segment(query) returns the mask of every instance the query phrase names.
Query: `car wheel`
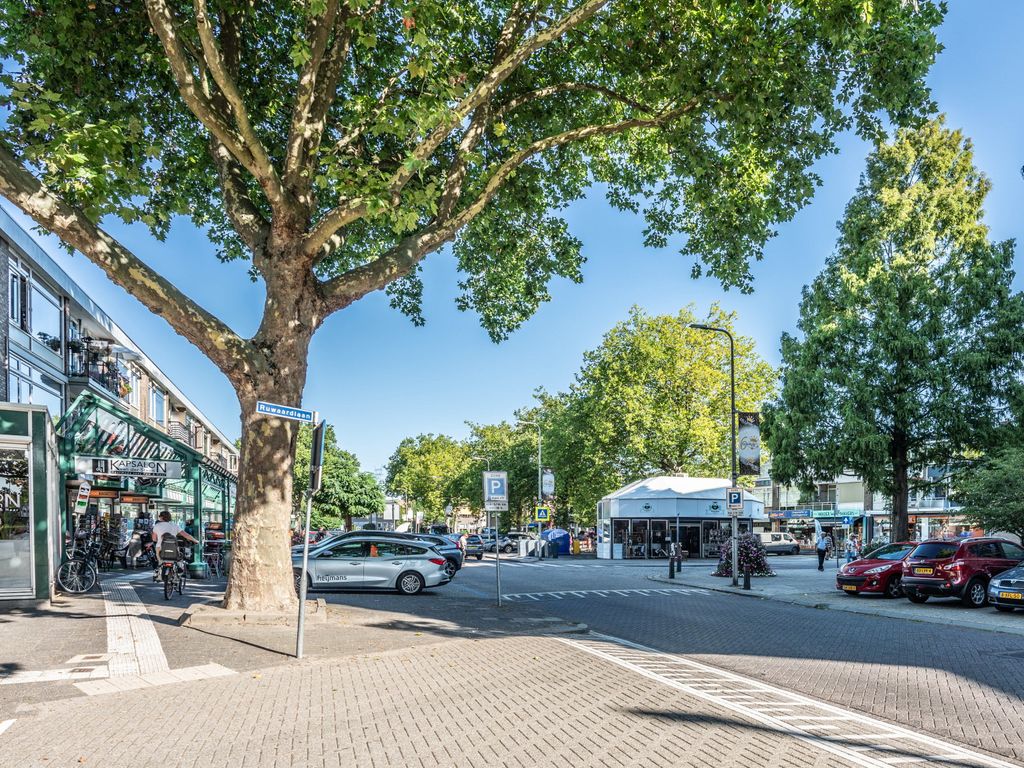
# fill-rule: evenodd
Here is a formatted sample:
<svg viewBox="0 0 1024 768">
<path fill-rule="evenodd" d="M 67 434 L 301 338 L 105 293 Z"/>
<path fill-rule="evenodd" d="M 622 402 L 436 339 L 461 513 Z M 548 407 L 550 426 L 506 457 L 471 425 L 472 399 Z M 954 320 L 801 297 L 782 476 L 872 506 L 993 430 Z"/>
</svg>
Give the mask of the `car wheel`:
<svg viewBox="0 0 1024 768">
<path fill-rule="evenodd" d="M 1014 611 L 1014 607 L 1012 606 L 998 605 L 994 605 L 997 611 L 1009 613 Z"/>
<path fill-rule="evenodd" d="M 902 578 L 898 575 L 894 575 L 888 582 L 885 587 L 884 593 L 884 597 L 891 599 L 897 598 L 903 596 L 903 590 L 901 584 Z"/>
<path fill-rule="evenodd" d="M 451 559 L 447 559 L 444 568 L 445 572 L 449 579 L 453 579 L 456 574 L 458 570 L 457 562 Z"/>
<path fill-rule="evenodd" d="M 792 555 L 799 555 L 800 551 L 799 546 L 795 546 L 792 551 Z"/>
<path fill-rule="evenodd" d="M 476 559 L 479 561 L 483 559 L 483 554 L 481 553 L 479 553 L 475 555 Z"/>
<path fill-rule="evenodd" d="M 960 601 L 966 606 L 972 608 L 979 608 L 984 606 L 987 602 L 987 586 L 983 580 L 978 578 L 972 580 L 967 584 Z"/>
<path fill-rule="evenodd" d="M 922 604 L 928 601 L 928 596 L 919 593 L 915 590 L 908 590 L 910 591 L 905 591 L 905 595 L 910 602 L 917 604 Z"/>
<path fill-rule="evenodd" d="M 502 552 L 506 554 L 511 554 L 513 551 L 513 546 L 510 544 L 502 547 Z"/>
<path fill-rule="evenodd" d="M 408 571 L 399 575 L 396 584 L 396 588 L 399 593 L 405 595 L 415 595 L 419 593 L 424 589 L 425 583 L 423 577 L 419 574 L 412 571 Z"/>
</svg>

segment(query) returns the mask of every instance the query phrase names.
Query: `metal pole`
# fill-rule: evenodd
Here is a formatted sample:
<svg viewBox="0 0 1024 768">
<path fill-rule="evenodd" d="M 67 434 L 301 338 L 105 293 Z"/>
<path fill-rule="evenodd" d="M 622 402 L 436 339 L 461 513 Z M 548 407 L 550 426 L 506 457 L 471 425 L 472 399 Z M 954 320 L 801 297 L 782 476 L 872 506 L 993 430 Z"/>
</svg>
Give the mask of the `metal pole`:
<svg viewBox="0 0 1024 768">
<path fill-rule="evenodd" d="M 731 447 L 732 487 L 737 487 L 738 478 L 737 467 L 735 384 L 734 342 L 732 335 L 728 330 L 723 329 L 730 341 L 730 364 L 731 398 L 730 426 L 731 430 Z M 739 525 L 739 515 L 734 518 L 733 527 L 732 558 L 732 586 L 738 586 L 738 547 Z"/>
<path fill-rule="evenodd" d="M 301 659 L 303 655 L 303 644 L 305 609 L 306 598 L 307 594 L 309 541 L 311 518 L 312 500 L 313 494 L 310 488 L 307 492 L 303 545 L 303 552 L 299 601 L 299 608 L 297 626 L 296 649 L 296 658 Z M 315 426 L 319 420 L 318 415 L 315 411 L 312 418 Z"/>
<path fill-rule="evenodd" d="M 542 483 L 542 439 L 540 421 L 537 422 L 538 442 L 538 483 L 537 506 L 543 506 Z M 539 520 L 537 521 L 538 541 L 538 558 L 543 559 L 544 548 L 541 534 L 542 526 Z"/>
</svg>

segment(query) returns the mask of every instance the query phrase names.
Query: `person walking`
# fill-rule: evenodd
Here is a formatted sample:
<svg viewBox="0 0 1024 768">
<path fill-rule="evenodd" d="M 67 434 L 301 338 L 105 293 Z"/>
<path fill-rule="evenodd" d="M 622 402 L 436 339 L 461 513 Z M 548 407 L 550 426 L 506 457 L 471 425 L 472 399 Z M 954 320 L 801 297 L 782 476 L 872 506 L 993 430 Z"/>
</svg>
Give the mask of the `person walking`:
<svg viewBox="0 0 1024 768">
<path fill-rule="evenodd" d="M 855 535 L 851 535 L 846 539 L 845 546 L 846 563 L 850 563 L 857 559 L 858 553 L 858 543 Z"/>
<path fill-rule="evenodd" d="M 823 531 L 819 531 L 816 537 L 815 546 L 816 552 L 818 559 L 818 571 L 824 571 L 824 564 L 830 544 L 830 539 Z"/>
</svg>

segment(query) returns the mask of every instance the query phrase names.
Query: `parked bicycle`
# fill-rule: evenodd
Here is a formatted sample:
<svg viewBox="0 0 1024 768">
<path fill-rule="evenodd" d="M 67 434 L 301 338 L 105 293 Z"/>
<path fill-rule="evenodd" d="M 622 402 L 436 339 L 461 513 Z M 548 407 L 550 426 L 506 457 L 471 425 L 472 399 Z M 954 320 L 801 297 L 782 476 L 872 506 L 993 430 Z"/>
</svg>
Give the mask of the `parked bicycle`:
<svg viewBox="0 0 1024 768">
<path fill-rule="evenodd" d="M 100 546 L 95 542 L 91 542 L 82 547 L 74 549 L 68 554 L 69 559 L 61 565 L 57 572 L 56 579 L 59 586 L 64 592 L 78 594 L 87 592 L 93 588 L 98 581 Z"/>
<path fill-rule="evenodd" d="M 207 565 L 212 576 L 220 576 L 225 574 L 223 546 L 223 542 L 219 541 L 209 541 L 205 543 L 204 552 L 204 560 Z"/>
</svg>

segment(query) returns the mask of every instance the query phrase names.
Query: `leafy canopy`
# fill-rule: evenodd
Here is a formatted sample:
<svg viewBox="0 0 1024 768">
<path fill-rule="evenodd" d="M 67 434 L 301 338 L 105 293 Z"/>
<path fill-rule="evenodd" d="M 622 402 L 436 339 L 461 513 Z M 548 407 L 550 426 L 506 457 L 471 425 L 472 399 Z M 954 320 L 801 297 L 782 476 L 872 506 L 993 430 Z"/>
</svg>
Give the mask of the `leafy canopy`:
<svg viewBox="0 0 1024 768">
<path fill-rule="evenodd" d="M 446 506 L 459 504 L 461 500 L 458 494 L 457 481 L 466 469 L 470 461 L 467 445 L 445 435 L 428 434 L 404 439 L 388 461 L 385 485 L 392 494 L 406 496 L 423 510 L 425 522 L 443 521 Z"/>
<path fill-rule="evenodd" d="M 766 415 L 765 433 L 773 458 L 772 474 L 780 481 L 806 484 L 853 469 L 872 489 L 892 494 L 905 484 L 907 467 L 952 466 L 969 448 L 986 446 L 1018 397 L 1023 351 L 1018 335 L 1024 319 L 1024 301 L 1012 289 L 1013 242 L 990 243 L 982 207 L 991 184 L 974 166 L 971 143 L 938 119 L 916 130 L 901 130 L 893 143 L 879 145 L 868 160 L 867 169 L 839 227 L 838 245 L 822 273 L 804 290 L 798 322 L 802 337 L 782 336 L 782 391 Z M 910 476 L 909 488 L 926 484 L 924 477 Z"/>
<path fill-rule="evenodd" d="M 321 489 L 314 495 L 311 522 L 312 528 L 339 528 L 353 517 L 368 517 L 372 514 L 383 514 L 385 501 L 383 491 L 372 473 L 361 471 L 358 460 L 353 454 L 338 447 L 334 428 L 328 424 L 325 434 Z M 313 428 L 305 425 L 298 430 L 294 469 L 293 502 L 294 512 L 300 519 L 304 519 L 305 509 L 305 497 L 309 482 Z"/>
<path fill-rule="evenodd" d="M 751 287 L 749 259 L 761 259 L 764 242 L 808 200 L 818 181 L 811 164 L 834 149 L 836 133 L 854 126 L 863 136 L 878 136 L 884 112 L 901 124 L 931 106 L 922 79 L 940 47 L 933 33 L 946 8 L 933 0 L 800 0 L 793 2 L 663 0 L 552 0 L 538 4 L 481 0 L 94 0 L 0 0 L 0 60 L 6 61 L 0 103 L 7 112 L 0 148 L 94 224 L 107 215 L 143 223 L 162 238 L 174 216 L 186 216 L 207 232 L 225 259 L 245 258 L 266 278 L 278 268 L 262 257 L 264 249 L 300 235 L 321 280 L 326 314 L 389 283 L 394 305 L 421 322 L 418 262 L 451 239 L 462 276 L 459 307 L 475 310 L 496 340 L 520 324 L 548 297 L 546 284 L 555 275 L 579 281 L 582 253 L 559 211 L 598 181 L 611 204 L 646 217 L 645 244 L 659 247 L 684 234 L 683 254 L 730 286 Z M 59 220 L 38 209 L 32 214 L 59 230 Z M 32 209 L 29 193 L 3 192 Z M 137 295 L 145 287 L 117 277 Z M 183 327 L 195 318 L 168 318 Z"/>
<path fill-rule="evenodd" d="M 1024 453 L 1017 434 L 1016 440 L 975 463 L 955 478 L 953 499 L 962 506 L 962 513 L 971 522 L 987 531 L 1013 533 L 1024 542 L 1024 476 L 1021 471 Z"/>
</svg>

